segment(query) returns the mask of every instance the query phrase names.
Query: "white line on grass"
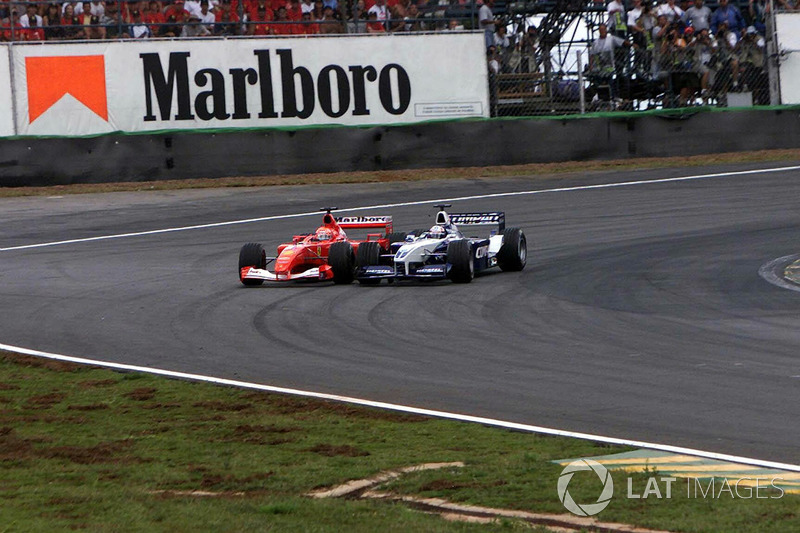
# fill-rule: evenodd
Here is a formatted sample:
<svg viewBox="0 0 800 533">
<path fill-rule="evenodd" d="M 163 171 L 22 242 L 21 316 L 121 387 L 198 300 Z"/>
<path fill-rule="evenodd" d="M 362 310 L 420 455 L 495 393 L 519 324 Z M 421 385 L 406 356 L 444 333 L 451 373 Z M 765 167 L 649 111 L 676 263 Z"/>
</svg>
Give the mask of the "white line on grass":
<svg viewBox="0 0 800 533">
<path fill-rule="evenodd" d="M 414 414 L 481 424 L 534 433 L 595 441 L 618 445 L 626 445 L 743 464 L 775 469 L 800 472 L 800 465 L 789 464 L 669 445 L 562 430 L 495 419 L 369 400 L 358 398 L 260 384 L 161 369 L 102 361 L 45 352 L 0 343 L 0 349 L 20 354 L 47 358 L 71 363 L 90 365 L 118 370 L 140 372 L 162 376 L 248 389 L 335 401 Z"/>
<path fill-rule="evenodd" d="M 395 208 L 407 206 L 480 199 L 579 191 L 614 188 L 641 185 L 657 184 L 767 173 L 800 170 L 800 166 L 785 167 L 736 171 L 689 176 L 599 184 L 580 186 L 486 194 L 447 198 L 365 206 L 341 209 L 337 212 L 350 212 L 377 209 Z M 318 215 L 319 211 L 307 212 L 254 218 L 146 231 L 74 239 L 0 248 L 0 252 L 38 248 L 78 243 L 152 235 L 174 232 L 234 225 Z"/>
</svg>

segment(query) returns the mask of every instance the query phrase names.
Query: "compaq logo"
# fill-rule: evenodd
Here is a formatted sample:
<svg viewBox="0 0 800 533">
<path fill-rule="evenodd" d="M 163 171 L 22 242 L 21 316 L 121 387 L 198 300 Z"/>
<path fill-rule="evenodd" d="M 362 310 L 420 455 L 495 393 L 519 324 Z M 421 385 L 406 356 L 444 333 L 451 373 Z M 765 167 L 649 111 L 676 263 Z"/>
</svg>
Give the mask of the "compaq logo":
<svg viewBox="0 0 800 533">
<path fill-rule="evenodd" d="M 104 59 L 102 55 L 86 56 L 25 57 L 25 62 L 27 83 L 29 123 L 32 123 L 68 93 L 104 120 L 108 121 L 108 110 Z"/>
<path fill-rule="evenodd" d="M 280 71 L 280 87 L 282 109 L 276 109 L 270 50 L 253 50 L 256 57 L 254 66 L 231 67 L 226 73 L 214 68 L 201 68 L 191 72 L 189 64 L 190 52 L 170 52 L 165 70 L 158 53 L 141 53 L 146 97 L 145 121 L 188 120 L 207 120 L 248 119 L 256 112 L 258 118 L 292 118 L 307 119 L 313 114 L 317 105 L 328 117 L 337 118 L 349 113 L 355 116 L 371 114 L 370 106 L 379 105 L 387 112 L 394 115 L 402 115 L 409 106 L 411 98 L 411 84 L 406 70 L 398 64 L 388 64 L 379 69 L 371 65 L 328 65 L 314 73 L 304 66 L 295 66 L 291 49 L 275 49 Z M 377 102 L 368 102 L 366 86 L 377 82 L 379 97 Z M 249 86 L 253 86 L 259 100 L 258 109 L 248 109 Z M 232 91 L 232 108 L 228 107 L 226 91 Z M 201 89 L 192 99 L 191 84 Z M 176 113 L 172 117 L 173 100 L 176 101 Z"/>
</svg>

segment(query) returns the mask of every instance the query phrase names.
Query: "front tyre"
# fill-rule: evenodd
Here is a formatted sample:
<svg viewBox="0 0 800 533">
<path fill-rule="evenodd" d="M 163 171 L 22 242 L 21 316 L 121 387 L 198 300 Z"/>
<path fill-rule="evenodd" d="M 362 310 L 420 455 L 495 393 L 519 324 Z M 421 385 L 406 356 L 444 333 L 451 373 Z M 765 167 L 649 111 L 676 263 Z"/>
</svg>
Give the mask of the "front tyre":
<svg viewBox="0 0 800 533">
<path fill-rule="evenodd" d="M 503 233 L 503 243 L 497 254 L 497 263 L 501 270 L 506 271 L 519 271 L 523 270 L 526 264 L 527 256 L 527 247 L 526 238 L 523 232 L 520 228 L 506 228 Z"/>
<path fill-rule="evenodd" d="M 470 283 L 474 277 L 474 261 L 472 247 L 467 239 L 452 241 L 448 244 L 447 251 L 447 263 L 451 265 L 448 277 L 455 283 Z"/>
<path fill-rule="evenodd" d="M 263 284 L 263 280 L 257 279 L 241 279 L 241 269 L 247 267 L 253 267 L 262 270 L 266 268 L 266 256 L 265 251 L 262 245 L 258 243 L 247 243 L 241 248 L 239 256 L 239 274 L 241 283 L 246 286 L 259 286 Z"/>
<path fill-rule="evenodd" d="M 328 263 L 333 272 L 333 280 L 335 284 L 349 284 L 354 280 L 355 258 L 352 245 L 348 242 L 343 242 L 335 242 L 329 247 Z"/>
</svg>

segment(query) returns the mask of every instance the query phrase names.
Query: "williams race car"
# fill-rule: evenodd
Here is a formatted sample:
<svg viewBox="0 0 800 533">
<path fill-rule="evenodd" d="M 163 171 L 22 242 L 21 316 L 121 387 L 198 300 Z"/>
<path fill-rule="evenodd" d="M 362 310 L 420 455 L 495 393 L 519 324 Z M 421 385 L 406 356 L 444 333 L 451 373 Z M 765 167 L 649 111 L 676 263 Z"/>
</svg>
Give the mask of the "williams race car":
<svg viewBox="0 0 800 533">
<path fill-rule="evenodd" d="M 263 246 L 258 243 L 247 243 L 241 248 L 239 256 L 239 276 L 241 283 L 247 286 L 259 286 L 265 281 L 285 281 L 302 279 L 311 280 L 332 280 L 336 283 L 349 283 L 353 282 L 356 254 L 357 250 L 365 244 L 376 247 L 379 252 L 388 252 L 391 242 L 404 241 L 406 233 L 392 233 L 392 216 L 382 216 L 334 217 L 331 213 L 336 207 L 322 208 L 325 213 L 321 224 L 314 233 L 293 236 L 292 242 L 278 245 L 276 257 L 267 257 Z M 349 240 L 344 229 L 375 229 L 382 228 L 384 233 L 369 233 L 364 240 Z M 267 265 L 275 261 L 274 271 L 267 270 Z"/>
<path fill-rule="evenodd" d="M 358 250 L 356 265 L 356 279 L 362 284 L 378 284 L 381 279 L 449 279 L 457 283 L 469 283 L 476 273 L 497 266 L 504 271 L 520 271 L 525 267 L 527 256 L 526 237 L 520 228 L 505 228 L 505 216 L 503 212 L 480 213 L 448 213 L 444 210 L 449 204 L 435 205 L 439 210 L 436 216 L 436 224 L 429 230 L 415 230 L 408 235 L 405 241 L 390 244 L 388 252 L 382 252 L 377 245 L 362 243 Z M 466 237 L 458 226 L 497 226 L 487 238 Z"/>
</svg>

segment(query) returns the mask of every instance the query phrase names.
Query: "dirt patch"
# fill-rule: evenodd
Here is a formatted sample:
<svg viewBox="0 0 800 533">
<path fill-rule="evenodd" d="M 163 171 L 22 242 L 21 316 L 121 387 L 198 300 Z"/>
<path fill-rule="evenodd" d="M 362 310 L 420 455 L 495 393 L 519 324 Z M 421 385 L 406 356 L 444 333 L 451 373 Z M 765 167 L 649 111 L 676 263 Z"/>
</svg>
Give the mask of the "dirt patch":
<svg viewBox="0 0 800 533">
<path fill-rule="evenodd" d="M 242 411 L 253 407 L 253 403 L 228 403 L 221 401 L 205 401 L 193 403 L 193 407 L 209 409 L 214 411 L 233 412 Z"/>
<path fill-rule="evenodd" d="M 488 484 L 476 482 L 466 482 L 447 479 L 436 479 L 422 485 L 419 490 L 422 492 L 433 491 L 456 490 L 466 488 L 477 488 L 494 487 L 506 485 L 507 481 L 499 480 Z"/>
<path fill-rule="evenodd" d="M 5 426 L 0 428 L 0 461 L 13 460 L 22 460 L 30 458 L 33 452 L 33 444 L 29 440 L 21 438 L 17 435 L 13 428 Z"/>
<path fill-rule="evenodd" d="M 72 363 L 40 357 L 36 357 L 18 354 L 14 354 L 9 352 L 0 352 L 3 361 L 25 367 L 43 368 L 59 372 L 74 372 L 83 369 L 92 367 L 83 366 Z"/>
<path fill-rule="evenodd" d="M 118 464 L 141 463 L 145 459 L 125 454 L 133 445 L 132 440 L 124 440 L 101 443 L 91 447 L 65 446 L 46 448 L 38 451 L 37 455 L 44 458 L 65 459 L 78 464 L 89 464 L 110 463 Z"/>
<path fill-rule="evenodd" d="M 141 405 L 142 409 L 150 410 L 161 409 L 167 409 L 178 408 L 182 405 L 178 403 L 154 403 L 152 404 Z"/>
<path fill-rule="evenodd" d="M 299 398 L 276 394 L 250 393 L 246 397 L 264 404 L 282 414 L 310 413 L 319 412 L 325 414 L 334 414 L 349 417 L 402 423 L 415 422 L 424 422 L 429 419 L 423 416 L 370 408 L 332 401 L 309 398 Z"/>
<path fill-rule="evenodd" d="M 80 382 L 78 385 L 83 388 L 94 388 L 107 387 L 112 386 L 117 384 L 117 381 L 112 379 L 105 379 L 103 380 L 91 380 Z"/>
<path fill-rule="evenodd" d="M 68 405 L 66 410 L 85 411 L 91 411 L 108 409 L 110 405 L 103 403 L 96 403 L 98 404 L 74 405 Z"/>
<path fill-rule="evenodd" d="M 123 395 L 124 396 L 135 401 L 147 401 L 152 400 L 155 396 L 157 389 L 149 387 L 141 387 L 133 390 Z"/>
<path fill-rule="evenodd" d="M 301 430 L 303 428 L 287 426 L 265 425 L 239 425 L 234 430 L 234 435 L 237 436 L 255 433 L 287 433 Z"/>
<path fill-rule="evenodd" d="M 46 394 L 33 396 L 27 399 L 26 403 L 26 407 L 36 409 L 47 409 L 63 401 L 66 396 L 65 394 L 56 392 Z"/>
<path fill-rule="evenodd" d="M 307 450 L 328 457 L 342 456 L 351 457 L 357 457 L 370 456 L 369 452 L 347 445 L 334 445 L 321 443 Z"/>
<path fill-rule="evenodd" d="M 4 383 L 0 382 L 0 391 L 20 390 L 20 387 L 16 385 Z"/>
</svg>

